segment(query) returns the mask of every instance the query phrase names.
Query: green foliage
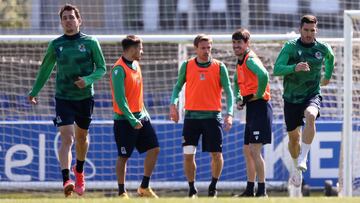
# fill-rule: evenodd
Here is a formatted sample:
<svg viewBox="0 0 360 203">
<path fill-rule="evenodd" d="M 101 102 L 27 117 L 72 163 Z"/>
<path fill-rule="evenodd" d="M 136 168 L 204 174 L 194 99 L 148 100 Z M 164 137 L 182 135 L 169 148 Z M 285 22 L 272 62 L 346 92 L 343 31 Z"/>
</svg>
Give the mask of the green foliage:
<svg viewBox="0 0 360 203">
<path fill-rule="evenodd" d="M 31 0 L 0 0 L 0 28 L 25 28 L 29 26 L 30 25 L 29 21 L 30 13 L 29 8 L 31 4 Z"/>
</svg>

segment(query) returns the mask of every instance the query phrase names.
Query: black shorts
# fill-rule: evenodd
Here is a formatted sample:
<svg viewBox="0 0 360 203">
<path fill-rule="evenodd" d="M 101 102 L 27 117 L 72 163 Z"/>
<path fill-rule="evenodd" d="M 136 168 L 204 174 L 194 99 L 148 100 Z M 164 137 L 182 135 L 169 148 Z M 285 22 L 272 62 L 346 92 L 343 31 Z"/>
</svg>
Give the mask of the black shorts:
<svg viewBox="0 0 360 203">
<path fill-rule="evenodd" d="M 304 119 L 304 112 L 308 106 L 313 106 L 317 108 L 319 112 L 316 118 L 320 117 L 320 109 L 322 98 L 320 95 L 315 95 L 315 96 L 306 101 L 306 102 L 298 104 L 291 103 L 284 101 L 284 111 L 285 121 L 288 133 L 290 131 L 296 130 L 295 129 L 299 126 L 303 126 L 304 124 L 303 117 Z"/>
<path fill-rule="evenodd" d="M 118 156 L 123 157 L 130 157 L 135 147 L 140 154 L 154 148 L 159 147 L 157 136 L 155 132 L 149 119 L 145 119 L 141 121 L 143 126 L 141 129 L 134 129 L 128 120 L 114 120 L 114 135 L 118 151 Z"/>
<path fill-rule="evenodd" d="M 222 152 L 222 140 L 223 132 L 222 128 L 221 119 L 212 119 L 184 119 L 183 136 L 183 146 L 189 146 L 187 145 L 197 146 L 199 141 L 200 135 L 202 135 L 202 152 Z"/>
<path fill-rule="evenodd" d="M 92 119 L 92 115 L 94 106 L 94 98 L 92 97 L 90 98 L 89 98 L 77 101 L 60 99 L 59 98 L 55 98 L 56 102 L 56 117 L 53 121 L 55 126 L 60 127 L 58 126 L 70 125 L 76 123 L 80 128 L 85 129 L 89 129 L 90 124 Z"/>
<path fill-rule="evenodd" d="M 268 101 L 262 100 L 257 100 L 250 102 L 246 104 L 246 121 L 244 139 L 244 144 L 247 145 L 251 143 L 256 143 L 267 144 L 271 143 L 272 137 L 272 120 L 273 114 L 272 107 Z"/>
</svg>

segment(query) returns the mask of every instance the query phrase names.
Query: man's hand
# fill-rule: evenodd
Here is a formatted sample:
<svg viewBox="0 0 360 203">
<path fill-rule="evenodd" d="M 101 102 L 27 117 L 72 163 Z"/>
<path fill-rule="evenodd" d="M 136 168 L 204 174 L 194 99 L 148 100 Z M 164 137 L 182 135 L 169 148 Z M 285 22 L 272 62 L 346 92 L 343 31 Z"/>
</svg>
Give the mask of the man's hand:
<svg viewBox="0 0 360 203">
<path fill-rule="evenodd" d="M 297 64 L 295 68 L 295 72 L 306 71 L 304 72 L 309 71 L 310 71 L 310 68 L 307 62 L 301 62 Z"/>
<path fill-rule="evenodd" d="M 321 86 L 325 86 L 329 84 L 330 80 L 328 80 L 324 78 L 322 78 L 320 85 Z"/>
<path fill-rule="evenodd" d="M 230 115 L 226 115 L 224 119 L 224 129 L 226 132 L 230 130 L 232 126 L 233 121 L 233 117 Z"/>
<path fill-rule="evenodd" d="M 171 104 L 170 107 L 170 113 L 169 117 L 170 115 L 170 120 L 175 121 L 173 122 L 178 123 L 179 119 L 179 114 L 177 108 L 178 107 L 174 104 Z"/>
<path fill-rule="evenodd" d="M 86 87 L 85 81 L 84 81 L 82 77 L 78 77 L 76 81 L 75 80 L 74 84 L 81 89 Z"/>
<path fill-rule="evenodd" d="M 241 101 L 236 102 L 236 106 L 238 110 L 243 110 L 245 105 L 246 104 L 242 101 L 244 100 L 239 100 Z"/>
<path fill-rule="evenodd" d="M 35 105 L 38 104 L 37 98 L 36 97 L 28 96 L 28 99 L 30 103 Z"/>
<path fill-rule="evenodd" d="M 141 121 L 138 120 L 137 124 L 134 126 L 134 129 L 138 129 L 137 130 L 142 128 L 143 126 L 141 122 Z"/>
<path fill-rule="evenodd" d="M 243 95 L 242 100 L 239 101 L 235 104 L 237 104 L 237 108 L 238 110 L 242 110 L 246 104 L 246 103 L 254 101 L 258 99 L 259 98 L 256 98 L 255 94 L 251 94 L 249 95 L 244 96 Z"/>
</svg>

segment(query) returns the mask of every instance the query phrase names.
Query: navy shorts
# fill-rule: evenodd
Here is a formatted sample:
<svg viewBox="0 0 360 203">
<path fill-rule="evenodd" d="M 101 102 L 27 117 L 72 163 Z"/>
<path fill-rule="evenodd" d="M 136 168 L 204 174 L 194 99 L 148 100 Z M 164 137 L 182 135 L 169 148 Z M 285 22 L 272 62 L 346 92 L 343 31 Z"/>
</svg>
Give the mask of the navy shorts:
<svg viewBox="0 0 360 203">
<path fill-rule="evenodd" d="M 247 145 L 251 143 L 256 143 L 267 144 L 271 143 L 272 139 L 272 122 L 273 114 L 272 107 L 268 101 L 261 99 L 246 103 L 246 121 L 244 139 L 244 144 Z"/>
<path fill-rule="evenodd" d="M 53 121 L 55 126 L 59 127 L 61 126 L 74 124 L 74 121 L 77 125 L 77 126 L 83 129 L 89 129 L 90 124 L 92 120 L 92 116 L 94 105 L 94 98 L 92 97 L 90 98 L 89 98 L 77 101 L 60 99 L 59 98 L 55 98 L 56 102 L 56 117 Z"/>
<path fill-rule="evenodd" d="M 202 135 L 202 152 L 222 152 L 222 140 L 223 132 L 222 128 L 221 119 L 217 119 L 184 119 L 183 136 L 183 146 L 189 146 L 187 145 L 197 146 L 201 135 Z"/>
<path fill-rule="evenodd" d="M 143 153 L 149 150 L 154 148 L 159 147 L 157 136 L 155 132 L 149 119 L 145 118 L 145 119 L 141 120 L 143 127 L 140 129 L 134 129 L 128 120 L 114 120 L 114 135 L 118 151 L 118 156 L 123 157 L 130 157 L 135 147 L 139 153 Z"/>
<path fill-rule="evenodd" d="M 291 103 L 284 101 L 284 111 L 285 121 L 288 133 L 290 131 L 296 130 L 295 129 L 299 126 L 303 126 L 304 124 L 303 117 L 304 119 L 304 112 L 308 106 L 313 106 L 317 108 L 319 112 L 316 118 L 320 117 L 320 109 L 322 98 L 320 95 L 315 95 L 315 96 L 310 98 L 310 99 L 303 103 L 297 104 Z"/>
</svg>

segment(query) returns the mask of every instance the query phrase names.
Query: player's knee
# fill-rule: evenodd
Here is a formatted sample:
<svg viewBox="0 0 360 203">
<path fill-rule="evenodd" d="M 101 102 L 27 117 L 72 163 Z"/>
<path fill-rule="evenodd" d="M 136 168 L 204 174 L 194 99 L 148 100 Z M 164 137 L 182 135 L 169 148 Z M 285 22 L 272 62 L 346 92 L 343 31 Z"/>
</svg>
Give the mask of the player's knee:
<svg viewBox="0 0 360 203">
<path fill-rule="evenodd" d="M 304 115 L 307 123 L 310 122 L 315 122 L 316 118 L 318 114 L 318 109 L 316 107 L 312 106 L 308 107 L 305 111 Z"/>
<path fill-rule="evenodd" d="M 188 146 L 183 146 L 183 152 L 186 156 L 187 154 L 190 155 L 196 154 L 196 146 L 190 145 L 186 145 Z"/>
<path fill-rule="evenodd" d="M 305 116 L 306 122 L 308 124 L 314 124 L 316 119 L 316 115 L 312 113 L 308 112 Z"/>
<path fill-rule="evenodd" d="M 223 159 L 222 153 L 218 152 L 215 152 L 211 153 L 211 155 L 212 159 L 216 162 L 221 162 Z"/>
<path fill-rule="evenodd" d="M 74 141 L 73 137 L 71 136 L 62 135 L 61 138 L 61 144 L 64 146 L 71 147 L 73 145 Z"/>
<path fill-rule="evenodd" d="M 81 135 L 77 135 L 76 138 L 76 142 L 81 143 L 79 144 L 83 144 L 87 142 L 88 142 L 88 137 L 86 134 L 85 136 Z"/>
<path fill-rule="evenodd" d="M 262 144 L 250 144 L 249 147 L 250 152 L 252 157 L 255 159 L 259 158 L 260 156 L 261 158 L 261 150 Z"/>
<path fill-rule="evenodd" d="M 250 150 L 249 145 L 243 145 L 243 153 L 245 157 L 246 158 L 250 156 L 251 156 L 251 154 Z"/>
</svg>

